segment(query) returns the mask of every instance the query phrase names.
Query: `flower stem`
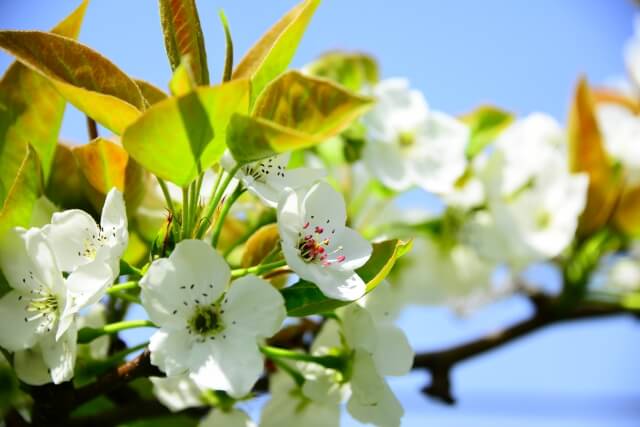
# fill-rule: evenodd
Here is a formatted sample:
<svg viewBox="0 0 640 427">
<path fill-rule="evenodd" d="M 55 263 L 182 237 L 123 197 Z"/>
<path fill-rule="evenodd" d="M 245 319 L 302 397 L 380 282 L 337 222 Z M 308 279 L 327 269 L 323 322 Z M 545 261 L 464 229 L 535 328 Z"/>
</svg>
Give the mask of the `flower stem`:
<svg viewBox="0 0 640 427">
<path fill-rule="evenodd" d="M 271 359 L 285 359 L 313 363 L 323 366 L 327 368 L 342 371 L 346 365 L 346 360 L 340 356 L 330 355 L 316 356 L 271 346 L 261 346 L 260 349 L 264 355 Z"/>
<path fill-rule="evenodd" d="M 150 327 L 157 327 L 154 323 L 148 320 L 132 320 L 130 321 L 124 321 L 108 324 L 100 328 L 85 327 L 78 331 L 78 343 L 83 344 L 88 343 L 101 336 L 114 334 L 123 330 L 135 328 Z"/>
<path fill-rule="evenodd" d="M 141 304 L 141 302 L 139 298 L 126 292 L 113 292 L 109 294 L 113 297 L 122 299 L 132 303 Z"/>
<path fill-rule="evenodd" d="M 189 186 L 182 187 L 182 225 L 181 240 L 187 238 L 188 238 L 190 217 L 190 212 L 189 214 L 190 209 L 189 190 Z"/>
<path fill-rule="evenodd" d="M 225 219 L 230 209 L 235 202 L 246 190 L 238 186 L 234 191 L 225 201 L 223 205 L 219 216 L 216 221 L 214 228 L 211 242 L 213 247 L 217 247 L 218 242 L 221 231 L 224 224 Z"/>
<path fill-rule="evenodd" d="M 215 211 L 215 210 L 231 180 L 239 169 L 241 165 L 236 165 L 230 172 L 226 174 L 224 181 L 223 181 L 215 194 L 211 199 L 207 207 L 201 223 L 199 229 L 196 234 L 196 238 L 201 238 L 205 234 L 211 223 L 211 219 Z"/>
<path fill-rule="evenodd" d="M 252 267 L 236 269 L 232 270 L 232 278 L 241 277 L 250 274 L 261 275 L 263 274 L 284 266 L 287 265 L 286 260 L 281 260 L 270 263 L 260 264 Z"/>
<path fill-rule="evenodd" d="M 171 212 L 171 213 L 175 215 L 175 210 L 166 182 L 162 179 L 158 177 L 156 177 L 158 181 L 162 191 L 164 197 L 168 207 Z"/>
<path fill-rule="evenodd" d="M 139 285 L 137 281 L 130 281 L 115 285 L 114 285 L 107 289 L 107 294 L 117 293 L 121 291 L 125 291 L 139 288 Z"/>
</svg>

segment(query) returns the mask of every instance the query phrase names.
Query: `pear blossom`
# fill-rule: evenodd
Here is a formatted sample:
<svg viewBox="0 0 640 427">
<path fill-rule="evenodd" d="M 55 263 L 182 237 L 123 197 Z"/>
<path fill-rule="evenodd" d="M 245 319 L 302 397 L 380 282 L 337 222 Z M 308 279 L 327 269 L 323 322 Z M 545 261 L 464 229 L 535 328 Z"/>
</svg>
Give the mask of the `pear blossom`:
<svg viewBox="0 0 640 427">
<path fill-rule="evenodd" d="M 256 427 L 256 425 L 246 413 L 246 412 L 236 408 L 232 408 L 226 411 L 222 410 L 211 410 L 208 414 L 198 425 L 200 427 Z"/>
<path fill-rule="evenodd" d="M 640 291 L 640 259 L 636 259 L 628 256 L 624 256 L 614 261 L 607 271 L 607 288 L 625 292 Z"/>
<path fill-rule="evenodd" d="M 153 262 L 140 282 L 142 303 L 150 317 L 161 328 L 150 338 L 151 363 L 159 367 L 168 377 L 187 373 L 199 387 L 227 391 L 231 396 L 240 397 L 249 392 L 261 374 L 263 367 L 263 359 L 256 341 L 270 336 L 279 329 L 286 315 L 283 298 L 269 283 L 255 276 L 246 276 L 235 281 L 228 287 L 231 274 L 229 267 L 221 256 L 208 244 L 199 240 L 182 240 L 176 247 L 169 258 L 158 259 Z"/>
<path fill-rule="evenodd" d="M 15 228 L 6 233 L 0 244 L 0 266 L 12 290 L 0 298 L 0 347 L 14 353 L 16 372 L 23 381 L 36 385 L 44 384 L 52 381 L 57 384 L 68 380 L 73 376 L 76 354 L 76 313 L 92 300 L 99 299 L 111 279 L 111 270 L 105 263 L 97 262 L 82 265 L 65 277 L 59 269 L 57 259 L 42 231 L 36 228 L 29 229 Z"/>
<path fill-rule="evenodd" d="M 379 426 L 399 426 L 404 410 L 385 380 L 384 376 L 402 376 L 409 372 L 413 363 L 414 353 L 404 333 L 390 322 L 386 321 L 376 322 L 373 316 L 362 306 L 356 303 L 339 310 L 340 323 L 334 320 L 327 321 L 313 343 L 312 350 L 315 354 L 326 354 L 336 348 L 343 348 L 351 356 L 351 375 L 348 379 L 351 395 L 347 403 L 348 412 L 357 420 Z"/>
<path fill-rule="evenodd" d="M 638 141 L 640 138 L 640 117 L 636 115 L 628 109 L 620 105 L 607 103 L 597 107 L 596 113 L 600 129 L 603 135 L 604 144 L 607 153 L 623 166 L 625 173 L 625 177 L 627 185 L 636 185 L 640 184 L 640 150 L 638 147 Z"/>
<path fill-rule="evenodd" d="M 368 133 L 363 153 L 364 160 L 373 175 L 389 188 L 400 191 L 415 185 L 434 193 L 446 193 L 452 190 L 456 181 L 464 172 L 466 165 L 465 149 L 469 138 L 469 130 L 466 125 L 454 118 L 438 111 L 430 111 L 422 94 L 418 91 L 409 88 L 409 83 L 404 79 L 395 78 L 383 81 L 373 88 L 373 95 L 378 99 L 375 107 L 362 118 Z"/>
<path fill-rule="evenodd" d="M 291 157 L 290 151 L 260 160 L 242 165 L 235 175 L 249 191 L 257 196 L 267 205 L 272 207 L 276 206 L 286 188 L 296 189 L 309 186 L 325 176 L 326 172 L 322 169 L 304 167 L 289 169 L 288 165 Z M 223 157 L 222 165 L 227 171 L 231 171 L 237 164 L 228 152 Z"/>
<path fill-rule="evenodd" d="M 337 381 L 328 378 L 336 373 L 316 365 L 301 363 L 297 365 L 306 380 L 301 387 L 288 375 L 280 371 L 270 376 L 269 384 L 271 397 L 262 410 L 259 427 L 296 427 L 300 426 L 313 427 L 338 426 L 340 422 L 340 404 L 343 397 L 343 393 Z"/>
<path fill-rule="evenodd" d="M 364 295 L 366 285 L 354 270 L 365 264 L 372 252 L 372 245 L 352 229 L 346 226 L 346 208 L 342 196 L 326 183 L 320 182 L 307 191 L 302 190 L 294 191 L 289 189 L 278 205 L 277 221 L 282 243 L 283 254 L 290 268 L 301 278 L 315 283 L 326 296 L 342 300 L 354 300 Z"/>
<path fill-rule="evenodd" d="M 203 392 L 198 386 L 186 373 L 182 375 L 178 375 L 166 377 L 150 377 L 153 387 L 153 393 L 158 400 L 173 412 L 180 411 L 187 408 L 202 406 L 204 402 L 201 397 Z"/>
<path fill-rule="evenodd" d="M 122 193 L 113 187 L 106 196 L 99 225 L 90 215 L 82 210 L 74 209 L 56 213 L 52 215 L 51 223 L 43 228 L 43 232 L 49 244 L 55 253 L 57 264 L 60 270 L 66 272 L 71 272 L 96 260 L 106 263 L 112 269 L 112 280 L 116 278 L 119 272 L 119 261 L 128 243 L 128 230 L 126 210 Z"/>
</svg>

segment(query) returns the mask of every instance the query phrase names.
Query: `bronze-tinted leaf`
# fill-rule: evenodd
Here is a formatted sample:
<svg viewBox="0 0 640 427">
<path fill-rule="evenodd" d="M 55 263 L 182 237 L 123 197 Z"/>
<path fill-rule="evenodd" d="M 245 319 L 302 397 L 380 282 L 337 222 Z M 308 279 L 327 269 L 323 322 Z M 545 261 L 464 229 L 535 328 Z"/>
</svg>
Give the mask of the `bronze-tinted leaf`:
<svg viewBox="0 0 640 427">
<path fill-rule="evenodd" d="M 248 239 L 245 245 L 244 252 L 242 257 L 241 266 L 246 268 L 260 264 L 265 258 L 268 255 L 279 245 L 280 238 L 277 225 L 272 223 L 261 227 Z"/>
<path fill-rule="evenodd" d="M 589 235 L 607 223 L 610 218 L 620 191 L 620 179 L 616 174 L 606 154 L 595 114 L 595 105 L 592 93 L 584 77 L 578 83 L 569 116 L 568 130 L 570 167 L 573 172 L 583 172 L 589 175 L 589 186 L 586 206 L 579 220 L 578 235 Z"/>
<path fill-rule="evenodd" d="M 46 77 L 66 99 L 79 109 L 115 133 L 121 133 L 125 127 L 136 119 L 144 108 L 144 99 L 136 83 L 112 63 L 94 50 L 69 38 L 50 33 L 34 31 L 0 31 L 0 47 L 16 57 L 22 63 Z"/>
<path fill-rule="evenodd" d="M 45 195 L 57 205 L 64 209 L 69 209 L 73 208 L 82 209 L 92 213 L 98 212 L 87 198 L 85 193 L 85 189 L 88 185 L 82 173 L 79 168 L 71 147 L 62 143 L 58 143 L 56 149 L 53 163 L 50 178 L 45 190 Z"/>
<path fill-rule="evenodd" d="M 314 12 L 321 0 L 305 0 L 293 8 L 265 33 L 259 41 L 249 50 L 233 72 L 232 79 L 245 78 L 251 79 L 251 101 L 255 100 L 265 86 L 287 68 L 291 61 L 299 43 Z"/>
<path fill-rule="evenodd" d="M 353 91 L 360 91 L 363 87 L 377 83 L 379 79 L 378 65 L 376 61 L 372 56 L 363 53 L 351 52 L 334 51 L 324 54 L 312 63 L 305 67 L 309 74 L 319 77 L 330 79 Z"/>
<path fill-rule="evenodd" d="M 204 39 L 196 6 L 194 0 L 159 0 L 161 22 L 163 30 L 166 50 L 173 71 L 179 66 L 183 57 L 187 55 L 191 57 L 191 68 L 197 85 L 209 85 L 209 77 Z"/>
<path fill-rule="evenodd" d="M 90 185 L 103 194 L 106 194 L 112 187 L 116 187 L 119 191 L 124 191 L 125 185 L 125 174 L 129 156 L 125 150 L 119 145 L 103 138 L 98 138 L 87 144 L 73 147 L 73 153 L 76 159 L 78 166 Z"/>
<path fill-rule="evenodd" d="M 631 236 L 640 236 L 640 186 L 636 186 L 634 187 L 626 187 L 621 194 L 620 199 L 617 205 L 614 218 L 614 223 L 618 229 Z"/>
</svg>

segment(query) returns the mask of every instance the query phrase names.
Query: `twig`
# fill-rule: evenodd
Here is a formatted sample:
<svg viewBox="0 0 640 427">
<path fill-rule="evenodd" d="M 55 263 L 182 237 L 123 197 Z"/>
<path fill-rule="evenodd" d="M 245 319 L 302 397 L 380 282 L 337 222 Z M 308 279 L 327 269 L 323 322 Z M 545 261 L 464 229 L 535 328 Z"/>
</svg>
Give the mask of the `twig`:
<svg viewBox="0 0 640 427">
<path fill-rule="evenodd" d="M 87 117 L 87 128 L 90 142 L 91 141 L 99 137 L 96 121 L 88 116 Z"/>
</svg>

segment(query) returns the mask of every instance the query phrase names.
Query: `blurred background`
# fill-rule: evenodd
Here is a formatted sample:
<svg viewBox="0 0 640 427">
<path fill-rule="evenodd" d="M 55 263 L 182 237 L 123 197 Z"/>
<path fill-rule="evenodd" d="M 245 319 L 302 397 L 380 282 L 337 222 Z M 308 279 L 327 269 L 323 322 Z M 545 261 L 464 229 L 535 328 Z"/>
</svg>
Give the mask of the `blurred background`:
<svg viewBox="0 0 640 427">
<path fill-rule="evenodd" d="M 292 66 L 300 67 L 325 51 L 336 48 L 368 52 L 378 58 L 383 77 L 404 76 L 423 92 L 432 107 L 453 114 L 466 112 L 482 103 L 491 103 L 521 115 L 543 110 L 564 123 L 573 87 L 579 75 L 585 74 L 591 82 L 602 83 L 625 73 L 621 48 L 632 33 L 635 8 L 631 0 L 522 0 L 446 1 L 324 0 L 311 24 Z M 426 398 L 418 391 L 427 383 L 427 375 L 419 372 L 391 382 L 407 410 L 402 426 L 456 426 L 637 427 L 640 423 L 640 323 L 626 317 L 563 324 L 526 337 L 510 345 L 457 366 L 453 373 L 455 406 L 447 407 Z M 79 40 L 104 54 L 127 73 L 165 89 L 172 73 L 165 55 L 156 1 L 92 0 Z M 418 308 L 405 310 L 399 321 L 417 351 L 438 349 L 478 337 L 530 315 L 530 308 L 525 301 L 511 297 L 461 319 L 445 308 Z M 220 78 L 224 56 L 224 38 L 216 11 L 222 7 L 228 15 L 238 60 L 250 45 L 287 10 L 295 4 L 296 0 L 197 0 L 205 36 L 212 82 Z M 80 2 L 73 0 L 0 0 L 0 29 L 49 29 Z M 68 105 L 61 133 L 64 140 L 81 143 L 87 140 L 84 116 Z M 541 267 L 530 272 L 531 278 L 549 288 L 558 287 L 558 277 Z M 132 342 L 142 342 L 147 336 L 138 330 L 126 337 Z M 13 59 L 0 51 L 0 70 L 5 70 Z M 424 203 L 420 198 L 405 200 L 407 204 Z M 357 425 L 345 418 L 344 426 Z"/>
</svg>

